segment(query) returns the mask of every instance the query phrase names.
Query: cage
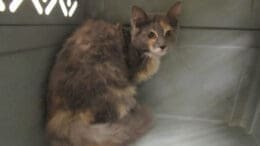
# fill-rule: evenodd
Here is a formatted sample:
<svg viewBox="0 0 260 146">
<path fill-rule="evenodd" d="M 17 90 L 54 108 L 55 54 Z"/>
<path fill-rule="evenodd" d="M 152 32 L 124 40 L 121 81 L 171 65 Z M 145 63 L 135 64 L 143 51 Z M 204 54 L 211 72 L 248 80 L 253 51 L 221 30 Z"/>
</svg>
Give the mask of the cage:
<svg viewBox="0 0 260 146">
<path fill-rule="evenodd" d="M 260 44 L 260 21 L 259 17 L 260 9 L 260 1 L 256 0 L 183 0 L 183 9 L 180 19 L 180 29 L 178 33 L 177 43 L 167 56 L 163 58 L 159 72 L 151 79 L 140 86 L 138 98 L 149 105 L 155 116 L 155 127 L 134 145 L 141 146 L 156 146 L 160 145 L 179 146 L 260 146 L 260 54 L 259 50 Z M 165 13 L 176 0 L 62 0 L 0 0 L 0 100 L 0 130 L 0 145 L 13 146 L 47 146 L 44 134 L 44 116 L 45 110 L 44 105 L 48 74 L 56 54 L 64 41 L 75 28 L 83 21 L 89 18 L 101 18 L 112 22 L 129 23 L 131 6 L 138 5 L 150 13 Z"/>
</svg>

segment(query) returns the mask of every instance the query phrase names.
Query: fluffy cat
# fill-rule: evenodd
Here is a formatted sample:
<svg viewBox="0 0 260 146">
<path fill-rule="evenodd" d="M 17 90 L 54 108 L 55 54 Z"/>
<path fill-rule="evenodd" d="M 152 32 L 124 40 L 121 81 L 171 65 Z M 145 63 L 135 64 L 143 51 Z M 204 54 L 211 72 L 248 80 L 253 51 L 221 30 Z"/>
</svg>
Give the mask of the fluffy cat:
<svg viewBox="0 0 260 146">
<path fill-rule="evenodd" d="M 131 37 L 129 42 L 123 34 L 122 27 L 100 20 L 89 20 L 85 23 L 68 39 L 59 53 L 50 75 L 48 93 L 48 112 L 47 131 L 50 142 L 52 146 L 124 146 L 134 141 L 145 133 L 151 126 L 152 119 L 150 113 L 141 105 L 137 102 L 136 93 L 136 85 L 141 82 L 146 80 L 156 73 L 159 67 L 161 56 L 165 55 L 167 51 L 166 41 L 176 28 L 177 24 L 177 17 L 180 12 L 181 3 L 177 2 L 171 7 L 166 16 L 149 16 L 140 8 L 136 6 L 132 7 L 131 30 Z"/>
</svg>

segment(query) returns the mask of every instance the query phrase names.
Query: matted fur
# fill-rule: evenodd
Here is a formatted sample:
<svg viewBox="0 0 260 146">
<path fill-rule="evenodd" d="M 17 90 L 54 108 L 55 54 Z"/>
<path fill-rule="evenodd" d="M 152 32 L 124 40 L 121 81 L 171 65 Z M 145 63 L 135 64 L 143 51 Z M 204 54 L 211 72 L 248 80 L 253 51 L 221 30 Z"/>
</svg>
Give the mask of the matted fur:
<svg viewBox="0 0 260 146">
<path fill-rule="evenodd" d="M 150 127 L 151 118 L 147 111 L 136 103 L 136 87 L 129 79 L 129 73 L 123 48 L 125 46 L 121 28 L 117 25 L 115 25 L 102 21 L 95 21 L 91 20 L 87 22 L 69 38 L 64 47 L 58 55 L 50 77 L 48 99 L 48 117 L 47 130 L 49 139 L 52 146 L 120 146 L 134 140 L 141 135 Z"/>
<path fill-rule="evenodd" d="M 131 40 L 129 41 L 124 37 L 122 27 L 100 20 L 89 20 L 73 33 L 73 35 L 68 39 L 59 53 L 50 75 L 48 93 L 48 109 L 47 130 L 49 141 L 52 146 L 124 146 L 134 141 L 143 135 L 151 126 L 152 121 L 151 114 L 142 106 L 137 102 L 136 93 L 136 84 L 148 79 L 157 72 L 160 64 L 160 58 L 166 53 L 165 47 L 169 32 L 173 31 L 175 27 L 180 8 L 180 4 L 178 1 L 169 11 L 166 16 L 157 16 L 149 17 L 140 7 L 133 7 L 131 23 Z"/>
<path fill-rule="evenodd" d="M 87 120 L 83 117 L 80 117 L 80 114 L 76 114 L 72 115 L 71 113 L 67 111 L 57 112 L 49 121 L 47 126 L 51 143 L 54 143 L 53 146 L 64 146 L 65 143 L 68 146 L 122 146 L 135 140 L 145 133 L 151 126 L 151 115 L 144 107 L 137 106 L 135 109 L 128 113 L 129 114 L 122 119 L 112 123 L 94 124 L 89 124 Z"/>
</svg>

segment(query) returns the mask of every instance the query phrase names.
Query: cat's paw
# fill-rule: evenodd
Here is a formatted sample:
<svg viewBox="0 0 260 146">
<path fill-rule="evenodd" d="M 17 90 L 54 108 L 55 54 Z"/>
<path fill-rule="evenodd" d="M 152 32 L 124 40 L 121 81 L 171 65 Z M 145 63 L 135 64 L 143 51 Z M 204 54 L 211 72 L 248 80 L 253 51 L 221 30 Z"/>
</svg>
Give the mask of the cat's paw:
<svg viewBox="0 0 260 146">
<path fill-rule="evenodd" d="M 119 103 L 117 106 L 118 115 L 119 119 L 121 119 L 127 115 L 130 111 L 136 107 L 137 103 L 135 98 L 133 97 L 128 97 L 123 103 Z"/>
</svg>

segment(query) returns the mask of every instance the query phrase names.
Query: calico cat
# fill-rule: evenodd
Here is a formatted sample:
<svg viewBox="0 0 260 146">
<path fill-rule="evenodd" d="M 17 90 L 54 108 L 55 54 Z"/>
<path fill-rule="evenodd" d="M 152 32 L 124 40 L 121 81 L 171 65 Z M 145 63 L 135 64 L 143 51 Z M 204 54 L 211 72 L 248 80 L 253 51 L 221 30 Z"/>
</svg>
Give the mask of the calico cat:
<svg viewBox="0 0 260 146">
<path fill-rule="evenodd" d="M 131 27 L 132 27 L 131 34 L 131 40 L 130 47 L 128 50 L 127 60 L 129 68 L 131 73 L 130 79 L 136 83 L 139 83 L 148 79 L 157 72 L 160 64 L 160 58 L 166 54 L 168 49 L 167 46 L 167 42 L 171 36 L 175 37 L 178 21 L 177 19 L 181 12 L 181 2 L 176 2 L 169 10 L 166 16 L 157 15 L 150 17 L 140 8 L 135 6 L 132 8 L 132 12 Z"/>
<path fill-rule="evenodd" d="M 68 39 L 59 53 L 50 75 L 48 93 L 48 108 L 47 131 L 51 146 L 124 146 L 134 141 L 145 133 L 151 126 L 152 119 L 150 113 L 141 105 L 137 102 L 136 93 L 136 85 L 146 80 L 156 73 L 159 67 L 161 56 L 165 55 L 167 51 L 167 40 L 177 27 L 177 18 L 180 13 L 181 3 L 177 2 L 171 7 L 166 16 L 149 16 L 140 8 L 136 6 L 132 7 L 131 28 L 131 37 L 129 41 L 125 36 L 121 25 L 113 24 L 99 20 L 89 20 L 85 23 Z"/>
</svg>

